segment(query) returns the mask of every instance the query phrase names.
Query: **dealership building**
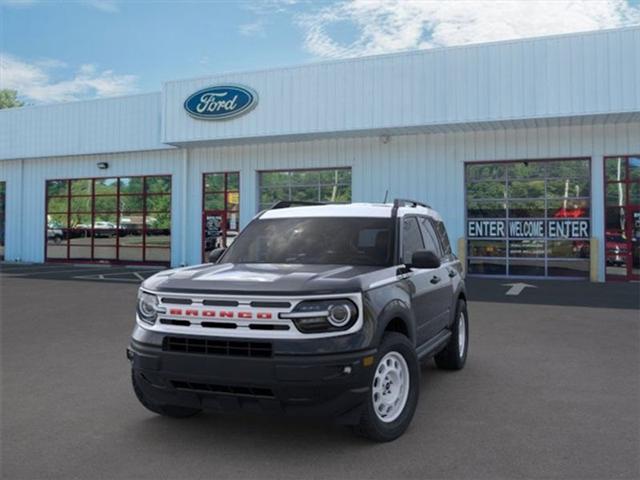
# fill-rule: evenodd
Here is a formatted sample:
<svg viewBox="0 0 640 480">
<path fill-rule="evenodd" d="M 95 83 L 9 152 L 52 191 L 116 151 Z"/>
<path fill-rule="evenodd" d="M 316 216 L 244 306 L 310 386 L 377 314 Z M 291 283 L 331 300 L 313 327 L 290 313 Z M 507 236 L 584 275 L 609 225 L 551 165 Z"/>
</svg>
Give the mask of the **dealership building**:
<svg viewBox="0 0 640 480">
<path fill-rule="evenodd" d="M 452 243 L 470 275 L 572 278 L 596 281 L 640 279 L 640 27 L 392 54 L 265 70 L 214 75 L 164 83 L 160 92 L 104 99 L 0 110 L 0 249 L 5 261 L 187 265 L 201 263 L 208 250 L 228 243 L 261 210 L 280 200 L 343 202 L 378 202 L 400 196 L 428 203 L 443 215 Z"/>
</svg>

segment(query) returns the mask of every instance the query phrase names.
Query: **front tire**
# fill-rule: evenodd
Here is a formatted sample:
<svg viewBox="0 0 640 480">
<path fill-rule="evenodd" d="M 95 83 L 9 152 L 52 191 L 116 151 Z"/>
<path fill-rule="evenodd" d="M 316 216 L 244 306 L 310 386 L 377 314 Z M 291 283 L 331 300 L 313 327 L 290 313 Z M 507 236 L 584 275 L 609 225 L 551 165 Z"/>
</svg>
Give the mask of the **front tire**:
<svg viewBox="0 0 640 480">
<path fill-rule="evenodd" d="M 406 336 L 394 332 L 390 332 L 384 335 L 377 357 L 377 361 L 371 380 L 371 391 L 367 398 L 365 407 L 359 423 L 354 429 L 357 434 L 378 442 L 388 442 L 396 439 L 406 431 L 414 415 L 419 395 L 419 379 L 420 371 L 419 364 L 414 347 Z"/>
<path fill-rule="evenodd" d="M 469 339 L 469 325 L 467 308 L 465 300 L 459 299 L 457 306 L 455 319 L 451 329 L 452 334 L 449 341 L 444 349 L 435 356 L 435 362 L 438 368 L 446 370 L 459 370 L 463 368 L 466 362 Z"/>
<path fill-rule="evenodd" d="M 138 376 L 132 368 L 131 376 L 132 374 L 132 385 L 136 396 L 141 404 L 150 411 L 159 415 L 175 418 L 187 418 L 196 415 L 202 411 L 197 409 L 172 405 L 157 405 L 148 398 L 147 397 L 140 386 L 140 382 L 145 381 Z"/>
</svg>

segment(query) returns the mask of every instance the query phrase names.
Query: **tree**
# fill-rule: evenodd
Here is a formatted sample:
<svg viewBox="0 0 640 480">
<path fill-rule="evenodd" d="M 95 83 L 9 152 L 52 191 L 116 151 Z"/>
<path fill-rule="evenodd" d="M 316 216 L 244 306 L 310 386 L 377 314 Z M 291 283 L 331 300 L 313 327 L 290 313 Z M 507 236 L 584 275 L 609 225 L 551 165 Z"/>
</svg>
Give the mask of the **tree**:
<svg viewBox="0 0 640 480">
<path fill-rule="evenodd" d="M 24 104 L 23 102 L 17 99 L 17 91 L 9 89 L 2 89 L 0 92 L 0 109 L 19 107 L 23 106 Z"/>
</svg>

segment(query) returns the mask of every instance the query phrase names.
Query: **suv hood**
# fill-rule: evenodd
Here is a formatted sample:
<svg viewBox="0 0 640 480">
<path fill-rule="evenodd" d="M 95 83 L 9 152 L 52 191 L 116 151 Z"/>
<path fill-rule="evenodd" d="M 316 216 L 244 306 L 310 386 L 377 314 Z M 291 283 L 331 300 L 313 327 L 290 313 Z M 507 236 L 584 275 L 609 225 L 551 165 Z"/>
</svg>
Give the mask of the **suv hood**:
<svg viewBox="0 0 640 480">
<path fill-rule="evenodd" d="M 161 272 L 144 281 L 142 287 L 155 291 L 164 292 L 214 294 L 297 295 L 322 294 L 354 292 L 365 290 L 370 283 L 378 279 L 386 267 L 366 266 L 292 264 L 236 264 L 227 263 L 216 265 L 207 264 Z"/>
</svg>

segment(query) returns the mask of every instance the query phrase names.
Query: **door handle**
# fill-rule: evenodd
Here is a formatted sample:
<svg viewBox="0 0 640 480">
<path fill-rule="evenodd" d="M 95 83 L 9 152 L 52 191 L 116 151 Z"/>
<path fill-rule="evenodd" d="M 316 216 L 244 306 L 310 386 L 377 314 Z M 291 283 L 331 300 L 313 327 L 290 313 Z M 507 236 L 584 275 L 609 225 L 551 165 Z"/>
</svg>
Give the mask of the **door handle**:
<svg viewBox="0 0 640 480">
<path fill-rule="evenodd" d="M 436 284 L 440 282 L 441 281 L 440 277 L 436 276 L 433 276 L 430 281 L 431 284 Z"/>
</svg>

